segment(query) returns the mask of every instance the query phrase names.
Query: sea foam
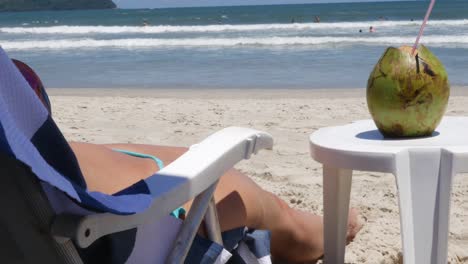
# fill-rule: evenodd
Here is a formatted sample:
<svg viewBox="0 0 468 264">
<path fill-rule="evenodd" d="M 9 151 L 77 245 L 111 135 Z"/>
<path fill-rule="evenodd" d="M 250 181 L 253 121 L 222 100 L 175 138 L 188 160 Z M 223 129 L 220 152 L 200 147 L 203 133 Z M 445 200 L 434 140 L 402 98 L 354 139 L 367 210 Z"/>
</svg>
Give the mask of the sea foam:
<svg viewBox="0 0 468 264">
<path fill-rule="evenodd" d="M 5 41 L 1 42 L 3 47 L 7 49 L 14 50 L 43 49 L 70 49 L 103 48 L 107 47 L 116 48 L 134 48 L 157 47 L 214 47 L 259 46 L 289 46 L 298 45 L 317 46 L 327 44 L 324 48 L 330 48 L 329 44 L 334 45 L 353 45 L 357 44 L 366 45 L 394 45 L 409 44 L 414 41 L 414 37 L 400 37 L 392 36 L 390 37 L 294 37 L 234 38 L 182 38 L 168 39 L 146 38 L 118 39 L 114 39 L 98 40 L 89 38 L 81 39 L 48 40 L 30 41 Z M 436 36 L 425 36 L 424 43 L 432 46 L 455 47 L 468 47 L 468 35 L 440 35 Z"/>
</svg>

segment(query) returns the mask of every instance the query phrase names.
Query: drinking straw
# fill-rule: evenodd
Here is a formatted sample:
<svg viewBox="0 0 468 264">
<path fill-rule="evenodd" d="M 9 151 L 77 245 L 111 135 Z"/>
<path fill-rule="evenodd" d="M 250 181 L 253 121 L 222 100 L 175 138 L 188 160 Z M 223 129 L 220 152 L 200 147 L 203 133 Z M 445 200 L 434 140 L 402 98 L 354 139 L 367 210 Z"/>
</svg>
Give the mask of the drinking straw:
<svg viewBox="0 0 468 264">
<path fill-rule="evenodd" d="M 435 4 L 435 0 L 431 0 L 431 2 L 426 13 L 424 20 L 422 24 L 418 35 L 412 49 L 412 53 L 414 56 L 414 53 L 418 46 L 421 35 L 422 37 L 423 32 L 428 20 L 433 8 L 434 4 Z"/>
</svg>

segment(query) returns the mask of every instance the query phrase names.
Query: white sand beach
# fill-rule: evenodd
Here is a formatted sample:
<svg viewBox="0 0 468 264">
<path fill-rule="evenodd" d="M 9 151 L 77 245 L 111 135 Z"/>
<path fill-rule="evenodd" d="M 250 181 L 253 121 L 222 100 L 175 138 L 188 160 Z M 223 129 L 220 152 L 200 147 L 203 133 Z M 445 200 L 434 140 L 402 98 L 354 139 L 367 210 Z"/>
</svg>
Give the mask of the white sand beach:
<svg viewBox="0 0 468 264">
<path fill-rule="evenodd" d="M 54 118 L 68 140 L 98 143 L 124 142 L 184 146 L 196 143 L 217 130 L 230 126 L 250 127 L 268 132 L 274 136 L 275 142 L 273 151 L 264 151 L 237 166 L 264 188 L 278 195 L 294 207 L 322 215 L 322 176 L 321 165 L 310 158 L 308 136 L 321 127 L 344 124 L 357 120 L 370 118 L 365 101 L 365 89 L 297 90 L 169 90 L 149 89 L 145 90 L 131 89 L 114 90 L 104 89 L 50 89 Z M 351 205 L 359 209 L 366 221 L 365 225 L 354 241 L 347 247 L 346 258 L 347 263 L 402 263 L 398 205 L 394 176 L 388 174 L 361 172 L 354 172 Z M 451 210 L 449 255 L 450 263 L 468 263 L 468 185 L 468 175 L 458 175 L 454 181 Z M 446 115 L 468 115 L 468 88 L 455 88 Z"/>
</svg>

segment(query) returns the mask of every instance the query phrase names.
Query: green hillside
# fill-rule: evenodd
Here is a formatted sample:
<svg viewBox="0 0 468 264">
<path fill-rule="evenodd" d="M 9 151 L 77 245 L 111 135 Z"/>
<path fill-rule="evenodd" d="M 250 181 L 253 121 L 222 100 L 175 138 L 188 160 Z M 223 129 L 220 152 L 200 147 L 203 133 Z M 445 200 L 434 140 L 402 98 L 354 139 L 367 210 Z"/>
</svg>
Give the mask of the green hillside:
<svg viewBox="0 0 468 264">
<path fill-rule="evenodd" d="M 0 0 L 0 11 L 23 11 L 46 10 L 62 10 L 85 9 L 105 9 L 116 8 L 116 5 L 110 0 Z"/>
</svg>

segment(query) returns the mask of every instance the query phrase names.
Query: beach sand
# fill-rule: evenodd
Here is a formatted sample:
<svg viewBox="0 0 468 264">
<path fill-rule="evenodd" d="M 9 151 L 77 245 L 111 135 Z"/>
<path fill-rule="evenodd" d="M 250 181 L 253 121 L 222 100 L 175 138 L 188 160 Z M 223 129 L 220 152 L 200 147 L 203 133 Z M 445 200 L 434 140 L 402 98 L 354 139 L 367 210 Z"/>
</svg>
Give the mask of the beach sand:
<svg viewBox="0 0 468 264">
<path fill-rule="evenodd" d="M 278 195 L 296 208 L 322 215 L 322 176 L 321 165 L 310 158 L 308 135 L 321 127 L 346 124 L 355 120 L 370 118 L 365 101 L 364 89 L 302 90 L 165 90 L 149 89 L 145 90 L 131 89 L 114 90 L 104 89 L 50 89 L 54 118 L 68 140 L 101 143 L 121 142 L 185 146 L 196 143 L 217 130 L 230 126 L 250 127 L 271 133 L 275 140 L 274 150 L 261 152 L 250 160 L 242 162 L 236 167 L 246 173 L 262 187 Z M 402 263 L 398 204 L 394 177 L 389 174 L 362 172 L 355 172 L 352 185 L 351 206 L 358 208 L 366 220 L 364 227 L 355 240 L 346 248 L 346 263 Z M 468 206 L 468 175 L 461 174 L 454 180 L 451 211 L 449 257 L 451 263 L 468 263 Z M 468 115 L 468 97 L 465 89 L 454 89 L 446 115 Z"/>
</svg>

